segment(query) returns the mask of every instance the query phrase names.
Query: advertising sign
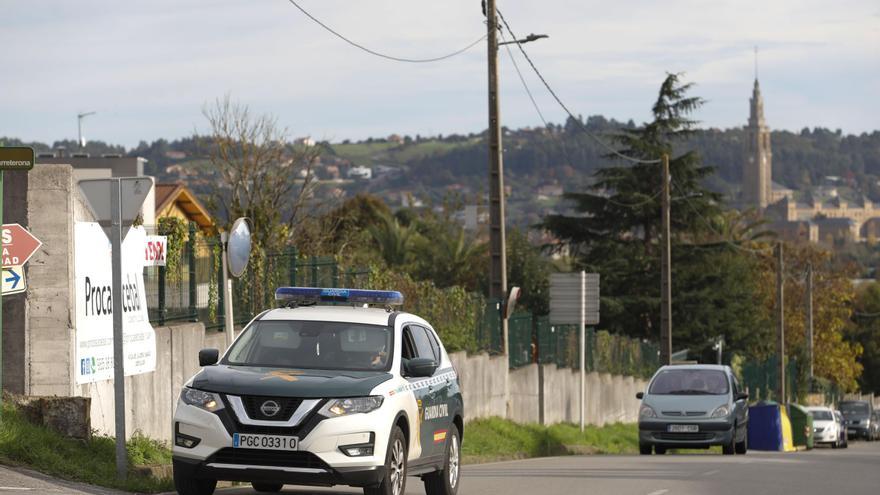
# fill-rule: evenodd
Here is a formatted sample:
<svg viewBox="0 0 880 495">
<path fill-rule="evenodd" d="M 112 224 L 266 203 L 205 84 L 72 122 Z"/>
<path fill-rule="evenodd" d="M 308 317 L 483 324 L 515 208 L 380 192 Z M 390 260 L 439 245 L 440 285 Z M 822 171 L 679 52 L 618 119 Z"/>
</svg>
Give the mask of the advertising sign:
<svg viewBox="0 0 880 495">
<path fill-rule="evenodd" d="M 20 225 L 16 224 L 2 224 L 2 266 L 6 267 L 24 265 L 43 243 Z"/>
<path fill-rule="evenodd" d="M 76 348 L 76 382 L 80 384 L 111 379 L 114 371 L 113 352 L 112 277 L 110 242 L 99 223 L 77 222 L 75 226 Z M 126 376 L 155 371 L 156 353 L 155 333 L 149 322 L 143 277 L 145 232 L 140 226 L 129 230 L 122 244 L 122 297 L 123 316 L 124 372 Z"/>
<path fill-rule="evenodd" d="M 166 266 L 167 241 L 167 236 L 159 236 L 149 235 L 145 237 L 145 251 L 144 266 Z"/>
</svg>

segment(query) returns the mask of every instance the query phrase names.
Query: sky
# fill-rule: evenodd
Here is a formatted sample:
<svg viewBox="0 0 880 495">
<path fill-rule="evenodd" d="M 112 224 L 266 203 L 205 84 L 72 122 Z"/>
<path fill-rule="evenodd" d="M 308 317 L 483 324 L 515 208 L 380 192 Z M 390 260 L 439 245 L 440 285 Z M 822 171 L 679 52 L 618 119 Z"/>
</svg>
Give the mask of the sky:
<svg viewBox="0 0 880 495">
<path fill-rule="evenodd" d="M 334 141 L 401 134 L 422 135 L 479 132 L 487 126 L 487 78 L 485 42 L 450 60 L 416 65 L 385 60 L 348 45 L 307 18 L 287 0 L 131 0 L 121 1 L 2 0 L 3 21 L 0 28 L 0 135 L 47 142 L 77 136 L 77 112 L 97 111 L 83 122 L 85 138 L 133 147 L 141 140 L 172 139 L 207 131 L 203 107 L 226 94 L 257 112 L 273 114 L 292 136 Z M 644 122 L 666 72 L 685 72 L 685 80 L 696 83 L 693 93 L 708 100 L 696 116 L 703 126 L 725 128 L 745 125 L 755 70 L 754 46 L 759 46 L 758 69 L 769 127 L 794 130 L 819 126 L 856 134 L 880 129 L 880 4 L 875 0 L 633 0 L 613 2 L 598 0 L 499 0 L 497 4 L 519 37 L 530 33 L 549 34 L 549 38 L 524 45 L 545 78 L 574 113 Z M 480 0 L 295 0 L 316 17 L 344 35 L 369 48 L 398 57 L 430 58 L 458 50 L 486 34 Z M 502 122 L 510 128 L 541 125 L 541 121 L 523 89 L 505 49 L 500 60 Z M 558 123 L 566 118 L 521 57 L 516 59 L 547 120 Z"/>
</svg>

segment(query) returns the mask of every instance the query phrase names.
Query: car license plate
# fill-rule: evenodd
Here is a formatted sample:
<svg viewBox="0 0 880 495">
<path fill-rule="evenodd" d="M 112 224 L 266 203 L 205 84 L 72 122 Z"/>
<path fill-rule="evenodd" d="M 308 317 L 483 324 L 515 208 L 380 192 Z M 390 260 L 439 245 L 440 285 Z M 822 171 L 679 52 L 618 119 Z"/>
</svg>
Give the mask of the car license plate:
<svg viewBox="0 0 880 495">
<path fill-rule="evenodd" d="M 257 449 L 294 451 L 298 450 L 298 437 L 274 435 L 246 434 L 234 433 L 233 438 L 233 448 L 246 448 Z"/>
<path fill-rule="evenodd" d="M 699 425 L 672 425 L 668 425 L 668 432 L 673 433 L 694 433 L 699 432 Z"/>
</svg>

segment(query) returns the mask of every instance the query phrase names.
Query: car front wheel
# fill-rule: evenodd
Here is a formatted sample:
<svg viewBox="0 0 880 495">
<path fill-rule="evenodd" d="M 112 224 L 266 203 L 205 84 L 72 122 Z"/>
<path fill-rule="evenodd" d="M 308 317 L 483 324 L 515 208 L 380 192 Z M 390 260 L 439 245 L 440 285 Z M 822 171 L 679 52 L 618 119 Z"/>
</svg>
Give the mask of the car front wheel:
<svg viewBox="0 0 880 495">
<path fill-rule="evenodd" d="M 403 495 L 405 490 L 407 471 L 407 444 L 406 439 L 400 427 L 394 426 L 391 432 L 386 457 L 384 477 L 378 486 L 364 488 L 365 495 Z"/>
<path fill-rule="evenodd" d="M 280 492 L 283 487 L 283 483 L 252 482 L 252 486 L 255 491 L 263 493 L 275 493 Z"/>
<path fill-rule="evenodd" d="M 205 479 L 198 479 L 183 475 L 175 471 L 173 478 L 175 489 L 179 495 L 212 495 L 216 489 L 217 480 Z"/>
<path fill-rule="evenodd" d="M 746 430 L 742 441 L 735 444 L 735 453 L 739 455 L 743 455 L 747 453 L 748 447 L 748 433 Z"/>
<path fill-rule="evenodd" d="M 444 467 L 442 470 L 428 474 L 423 477 L 425 489 L 427 495 L 456 495 L 460 476 L 461 458 L 460 437 L 457 426 L 453 425 L 449 431 L 446 446 L 446 453 Z"/>
</svg>

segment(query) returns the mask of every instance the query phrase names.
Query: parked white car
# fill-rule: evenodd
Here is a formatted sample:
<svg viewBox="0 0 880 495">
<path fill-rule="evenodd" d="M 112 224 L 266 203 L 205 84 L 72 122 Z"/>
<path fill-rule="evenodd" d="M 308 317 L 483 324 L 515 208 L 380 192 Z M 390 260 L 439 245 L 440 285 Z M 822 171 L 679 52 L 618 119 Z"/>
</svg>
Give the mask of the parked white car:
<svg viewBox="0 0 880 495">
<path fill-rule="evenodd" d="M 833 409 L 826 407 L 817 407 L 806 408 L 813 418 L 813 434 L 814 444 L 827 444 L 835 448 L 841 447 L 844 443 L 842 439 L 845 438 L 845 433 L 842 432 L 840 423 L 836 420 Z"/>
</svg>

